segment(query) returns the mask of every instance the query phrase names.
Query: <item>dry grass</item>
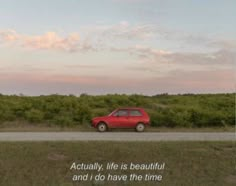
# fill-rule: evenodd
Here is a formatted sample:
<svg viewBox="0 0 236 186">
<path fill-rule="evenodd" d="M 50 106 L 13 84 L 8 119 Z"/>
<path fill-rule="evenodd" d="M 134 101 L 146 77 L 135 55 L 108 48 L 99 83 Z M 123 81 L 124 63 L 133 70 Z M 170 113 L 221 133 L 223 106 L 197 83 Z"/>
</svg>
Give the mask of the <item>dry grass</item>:
<svg viewBox="0 0 236 186">
<path fill-rule="evenodd" d="M 95 129 L 88 124 L 86 125 L 81 125 L 70 127 L 63 127 L 63 128 L 56 125 L 49 125 L 38 123 L 40 124 L 32 124 L 24 122 L 5 122 L 0 125 L 0 132 L 36 132 L 57 131 L 85 131 L 89 132 L 93 131 L 96 132 L 96 129 Z M 212 127 L 194 128 L 174 127 L 176 128 L 164 127 L 148 127 L 145 132 L 234 132 L 236 127 L 232 127 L 226 126 L 224 127 Z M 133 129 L 113 129 L 112 131 L 116 132 L 117 131 L 133 131 Z"/>
<path fill-rule="evenodd" d="M 126 163 L 135 162 L 133 163 L 166 162 L 166 169 L 162 172 L 163 180 L 158 185 L 169 186 L 173 185 L 178 186 L 231 186 L 235 185 L 235 179 L 236 173 L 235 171 L 236 147 L 234 142 L 26 142 L 5 142 L 0 144 L 0 185 L 9 186 L 40 186 L 44 185 L 51 186 L 94 185 L 98 185 L 93 182 L 77 182 L 73 183 L 71 180 L 73 174 L 80 174 L 76 171 L 70 171 L 69 168 L 74 161 L 78 163 L 83 162 L 87 163 L 96 162 L 106 164 L 107 162 Z M 104 182 L 99 185 L 157 185 L 155 182 Z M 119 170 L 112 173 L 123 174 L 129 174 L 131 170 L 123 171 Z M 106 174 L 109 172 L 105 171 L 102 173 Z"/>
</svg>

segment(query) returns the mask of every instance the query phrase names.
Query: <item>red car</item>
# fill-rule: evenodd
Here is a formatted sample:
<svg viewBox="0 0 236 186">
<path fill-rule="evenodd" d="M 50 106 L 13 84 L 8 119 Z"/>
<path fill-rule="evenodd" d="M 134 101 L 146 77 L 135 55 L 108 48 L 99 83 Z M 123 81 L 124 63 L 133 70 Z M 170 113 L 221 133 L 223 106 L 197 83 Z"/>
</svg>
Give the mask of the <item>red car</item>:
<svg viewBox="0 0 236 186">
<path fill-rule="evenodd" d="M 140 132 L 144 131 L 145 127 L 146 126 L 150 124 L 150 118 L 146 112 L 141 108 L 121 108 L 115 110 L 107 116 L 93 118 L 92 121 L 92 126 L 98 129 L 98 131 L 103 132 L 107 130 L 109 128 L 134 128 L 137 130 L 136 131 Z"/>
</svg>

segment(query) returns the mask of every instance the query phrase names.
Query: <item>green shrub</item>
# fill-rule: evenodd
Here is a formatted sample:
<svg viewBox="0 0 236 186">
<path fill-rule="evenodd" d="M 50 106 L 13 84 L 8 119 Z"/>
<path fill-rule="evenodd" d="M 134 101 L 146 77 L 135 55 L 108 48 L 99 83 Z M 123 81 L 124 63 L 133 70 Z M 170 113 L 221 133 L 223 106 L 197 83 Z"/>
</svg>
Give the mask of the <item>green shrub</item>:
<svg viewBox="0 0 236 186">
<path fill-rule="evenodd" d="M 84 104 L 80 104 L 74 112 L 73 115 L 73 119 L 74 121 L 78 121 L 81 124 L 90 122 L 91 118 L 92 120 L 91 115 L 91 109 L 88 105 Z"/>
<path fill-rule="evenodd" d="M 36 109 L 32 109 L 30 110 L 25 112 L 25 119 L 30 122 L 42 122 L 44 117 L 44 113 L 41 111 Z"/>
<path fill-rule="evenodd" d="M 54 120 L 55 124 L 56 124 L 61 127 L 68 127 L 73 126 L 74 123 L 73 122 L 71 118 L 63 116 L 58 116 L 54 118 Z"/>
<path fill-rule="evenodd" d="M 30 97 L 26 96 L 10 96 L 0 95 L 0 122 L 9 121 L 15 121 L 24 119 L 29 122 L 36 123 L 55 124 L 61 126 L 69 126 L 88 123 L 93 117 L 107 115 L 116 108 L 123 107 L 143 107 L 150 114 L 152 126 L 159 127 L 159 126 L 174 127 L 200 127 L 231 126 L 235 125 L 235 94 L 202 94 L 196 95 L 192 94 L 180 95 L 171 95 L 165 94 L 153 96 L 133 95 L 125 95 L 111 94 L 99 96 L 91 96 L 83 93 L 80 97 L 77 97 L 72 95 L 68 96 L 56 95 Z"/>
</svg>

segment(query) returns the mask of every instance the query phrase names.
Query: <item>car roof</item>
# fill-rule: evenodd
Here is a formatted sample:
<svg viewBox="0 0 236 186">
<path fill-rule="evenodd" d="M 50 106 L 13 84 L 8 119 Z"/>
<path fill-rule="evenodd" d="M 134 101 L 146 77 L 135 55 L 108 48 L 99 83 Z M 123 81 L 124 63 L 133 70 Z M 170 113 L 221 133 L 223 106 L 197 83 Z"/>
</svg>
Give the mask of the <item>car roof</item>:
<svg viewBox="0 0 236 186">
<path fill-rule="evenodd" d="M 143 108 L 137 107 L 121 107 L 123 108 L 119 108 L 117 109 L 121 109 L 134 110 L 143 110 Z"/>
</svg>

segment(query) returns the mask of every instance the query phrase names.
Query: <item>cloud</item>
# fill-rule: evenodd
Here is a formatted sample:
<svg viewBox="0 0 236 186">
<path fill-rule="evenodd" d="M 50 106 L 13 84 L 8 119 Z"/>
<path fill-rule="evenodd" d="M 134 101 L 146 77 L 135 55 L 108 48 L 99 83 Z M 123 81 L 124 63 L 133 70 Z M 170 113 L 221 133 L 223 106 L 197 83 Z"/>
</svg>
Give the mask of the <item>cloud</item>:
<svg viewBox="0 0 236 186">
<path fill-rule="evenodd" d="M 112 36 L 110 37 L 125 39 L 151 39 L 155 37 L 157 33 L 156 34 L 157 29 L 155 25 L 148 24 L 144 24 L 130 25 L 128 22 L 124 21 L 123 21 L 118 24 L 119 25 L 114 25 L 108 29 L 106 30 L 104 30 L 104 35 L 110 34 Z"/>
<path fill-rule="evenodd" d="M 97 37 L 107 40 L 105 39 L 116 40 L 120 39 L 129 40 L 143 40 L 152 39 L 158 35 L 158 34 L 163 31 L 157 25 L 151 24 L 144 24 L 140 23 L 136 24 L 131 24 L 127 21 L 123 20 L 116 24 L 101 24 L 89 26 L 84 26 L 83 30 L 88 33 L 90 37 Z"/>
<path fill-rule="evenodd" d="M 165 35 L 166 36 L 162 35 L 168 40 L 172 40 L 179 41 L 183 42 L 183 44 L 196 47 L 197 46 L 199 46 L 203 48 L 214 49 L 222 50 L 220 49 L 228 50 L 236 50 L 236 41 L 234 38 L 228 39 L 224 38 L 220 38 L 220 36 L 214 35 L 205 35 L 193 33 L 180 32 L 178 31 L 174 33 L 171 30 L 170 32 Z"/>
<path fill-rule="evenodd" d="M 231 66 L 235 64 L 236 60 L 236 51 L 231 50 L 223 49 L 213 52 L 200 53 L 198 52 L 193 53 L 187 52 L 174 52 L 163 50 L 159 50 L 154 48 L 143 46 L 137 45 L 133 47 L 123 48 L 111 48 L 112 51 L 122 52 L 126 52 L 130 54 L 138 57 L 142 60 L 148 62 L 152 62 L 152 64 L 163 64 L 167 63 L 169 64 L 188 65 L 220 65 Z M 152 68 L 154 67 L 149 67 Z"/>
<path fill-rule="evenodd" d="M 166 39 L 178 40 L 182 41 L 186 44 L 194 46 L 200 46 L 209 48 L 214 49 L 219 49 L 217 50 L 223 49 L 232 50 L 236 50 L 236 41 L 234 38 L 228 39 L 219 37 L 221 36 L 213 35 L 215 36 L 209 35 L 205 35 L 193 33 L 178 32 L 174 34 L 168 34 L 168 36 L 166 36 Z"/>
<path fill-rule="evenodd" d="M 51 50 L 70 51 L 68 52 L 83 51 L 91 50 L 93 49 L 91 45 L 86 41 L 80 41 L 80 37 L 78 33 L 71 33 L 66 36 L 63 37 L 59 35 L 55 32 L 48 32 L 42 35 L 26 35 L 20 34 L 13 30 L 6 30 L 4 31 L 0 31 L 0 39 L 1 43 L 16 46 L 33 49 Z"/>
<path fill-rule="evenodd" d="M 174 45 L 179 44 L 186 49 L 190 48 L 191 52 L 195 48 L 199 51 L 205 49 L 209 51 L 216 50 L 231 50 L 232 52 L 236 50 L 236 41 L 234 40 L 221 39 L 217 37 L 212 37 L 205 35 L 184 32 L 184 31 L 168 29 L 160 25 L 154 24 L 145 24 L 141 23 L 133 24 L 125 20 L 123 20 L 116 24 L 101 24 L 82 26 L 80 32 L 83 36 L 82 39 L 78 33 L 71 33 L 65 36 L 62 36 L 55 32 L 50 32 L 40 35 L 32 35 L 20 34 L 13 30 L 0 30 L 0 43 L 8 45 L 41 50 L 55 50 L 72 52 L 91 51 L 101 51 L 108 50 L 111 48 L 119 50 L 116 46 L 125 43 L 126 47 L 122 49 L 124 51 L 128 49 L 131 53 L 138 53 L 142 58 L 147 54 L 150 56 L 156 55 L 156 57 L 160 56 L 159 52 L 164 50 L 157 50 L 150 47 L 140 46 L 142 45 L 129 46 L 130 44 L 139 43 L 154 43 L 154 41 L 158 43 L 158 40 L 169 42 L 173 42 Z M 179 58 L 184 55 L 179 53 L 174 55 Z M 205 56 L 202 52 L 201 56 Z M 187 55 L 194 55 L 194 53 Z M 184 58 L 187 58 L 186 54 Z"/>
<path fill-rule="evenodd" d="M 63 38 L 58 35 L 57 33 L 53 32 L 48 32 L 43 35 L 37 36 L 23 36 L 22 39 L 23 46 L 36 49 L 47 49 L 62 50 L 69 51 L 74 50 L 75 46 L 76 48 L 79 41 L 79 35 L 76 33 L 70 34 L 66 37 Z"/>
<path fill-rule="evenodd" d="M 140 45 L 136 45 L 132 47 L 123 48 L 111 47 L 110 49 L 111 51 L 120 52 L 126 52 L 130 54 L 131 55 L 135 55 L 142 58 L 160 57 L 163 57 L 168 55 L 172 53 L 171 52 L 166 50 L 160 50 L 153 48 L 145 46 Z"/>
<path fill-rule="evenodd" d="M 17 34 L 15 30 L 8 30 L 4 31 L 0 31 L 0 41 L 5 42 L 13 42 L 18 40 L 19 39 L 19 35 Z"/>
<path fill-rule="evenodd" d="M 230 50 L 236 50 L 236 40 L 234 39 L 230 40 L 222 39 L 221 40 L 217 40 L 209 42 L 208 45 L 208 46 L 212 47 L 216 47 Z"/>
<path fill-rule="evenodd" d="M 166 56 L 165 55 L 165 59 L 171 63 L 175 64 L 190 65 L 223 65 L 225 66 L 234 64 L 236 59 L 236 53 L 228 50 L 220 50 L 215 52 L 209 53 L 173 53 Z"/>
<path fill-rule="evenodd" d="M 126 40 L 139 40 L 152 39 L 156 34 L 157 26 L 150 24 L 140 24 L 132 25 L 126 21 L 121 21 L 117 24 L 105 25 L 99 25 L 85 26 L 80 29 L 84 34 L 83 40 L 77 32 L 62 36 L 55 32 L 47 32 L 41 35 L 31 35 L 21 34 L 14 30 L 0 30 L 0 44 L 4 44 L 4 45 L 21 47 L 30 49 L 43 50 L 53 50 L 73 52 L 87 51 L 106 50 L 111 43 L 111 41 Z"/>
</svg>

